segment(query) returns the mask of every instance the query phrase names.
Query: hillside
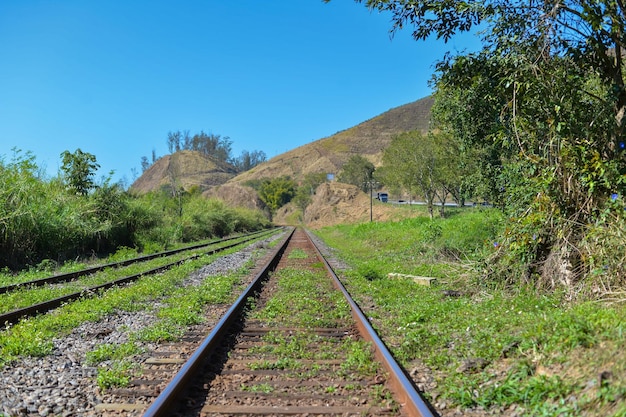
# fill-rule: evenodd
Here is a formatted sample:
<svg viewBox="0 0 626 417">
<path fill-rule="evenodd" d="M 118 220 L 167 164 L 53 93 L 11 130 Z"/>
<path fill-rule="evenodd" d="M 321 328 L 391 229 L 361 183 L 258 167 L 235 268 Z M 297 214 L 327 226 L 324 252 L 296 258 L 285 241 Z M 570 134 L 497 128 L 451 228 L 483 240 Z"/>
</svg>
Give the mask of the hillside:
<svg viewBox="0 0 626 417">
<path fill-rule="evenodd" d="M 170 188 L 174 185 L 188 189 L 197 185 L 206 196 L 222 198 L 230 204 L 254 208 L 260 205 L 253 190 L 241 186 L 247 181 L 288 176 L 297 180 L 309 173 L 338 173 L 345 162 L 353 155 L 359 154 L 367 158 L 376 165 L 380 163 L 383 151 L 389 144 L 395 134 L 412 130 L 427 131 L 433 102 L 433 97 L 428 97 L 394 108 L 358 125 L 325 138 L 314 141 L 277 156 L 257 166 L 253 169 L 237 175 L 234 167 L 214 160 L 197 152 L 191 151 L 181 151 L 160 158 L 131 185 L 131 191 L 142 193 L 163 188 Z"/>
<path fill-rule="evenodd" d="M 404 132 L 414 130 L 427 131 L 428 129 L 433 98 L 429 96 L 414 102 L 393 109 L 349 129 L 337 133 L 329 137 L 317 140 L 277 156 L 258 166 L 231 179 L 229 183 L 241 183 L 251 180 L 289 176 L 297 180 L 309 173 L 338 173 L 343 165 L 352 155 L 359 154 L 367 158 L 376 165 L 380 164 L 382 152 L 390 143 L 394 135 Z"/>
<path fill-rule="evenodd" d="M 143 173 L 131 186 L 131 191 L 140 193 L 144 193 L 162 188 L 181 187 L 187 190 L 195 186 L 203 190 L 225 183 L 236 175 L 236 169 L 228 164 L 217 161 L 197 151 L 183 150 L 160 158 Z"/>
</svg>

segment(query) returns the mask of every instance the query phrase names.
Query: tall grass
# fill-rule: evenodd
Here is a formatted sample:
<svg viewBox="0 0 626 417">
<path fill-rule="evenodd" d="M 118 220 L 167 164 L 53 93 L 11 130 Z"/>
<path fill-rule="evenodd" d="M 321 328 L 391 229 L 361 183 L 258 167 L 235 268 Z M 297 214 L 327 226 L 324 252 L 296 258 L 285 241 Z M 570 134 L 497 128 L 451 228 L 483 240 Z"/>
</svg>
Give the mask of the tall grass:
<svg viewBox="0 0 626 417">
<path fill-rule="evenodd" d="M 13 270 L 35 265 L 46 259 L 55 263 L 112 252 L 121 246 L 135 247 L 141 250 L 153 251 L 171 246 L 177 243 L 222 236 L 235 232 L 255 231 L 268 226 L 269 222 L 260 212 L 229 208 L 219 201 L 205 199 L 198 193 L 187 193 L 175 199 L 162 191 L 134 197 L 119 186 L 106 180 L 87 195 L 77 195 L 69 190 L 60 178 L 46 179 L 40 172 L 33 155 L 15 150 L 11 161 L 0 160 L 0 267 Z"/>
<path fill-rule="evenodd" d="M 390 272 L 429 276 L 440 278 L 453 274 L 473 263 L 479 263 L 492 248 L 502 224 L 501 214 L 497 210 L 462 209 L 450 211 L 447 218 L 413 217 L 394 222 L 372 222 L 355 225 L 340 225 L 335 227 L 322 229 L 320 232 L 333 247 L 352 247 L 347 257 L 358 261 L 358 267 L 361 272 L 366 272 L 372 278 L 384 276 Z"/>
</svg>

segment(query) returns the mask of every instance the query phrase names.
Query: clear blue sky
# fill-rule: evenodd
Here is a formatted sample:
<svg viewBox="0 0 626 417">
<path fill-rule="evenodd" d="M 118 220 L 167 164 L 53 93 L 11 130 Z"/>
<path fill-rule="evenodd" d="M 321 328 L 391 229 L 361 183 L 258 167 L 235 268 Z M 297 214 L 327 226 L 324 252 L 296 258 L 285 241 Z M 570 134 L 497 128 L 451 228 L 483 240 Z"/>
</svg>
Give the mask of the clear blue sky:
<svg viewBox="0 0 626 417">
<path fill-rule="evenodd" d="M 1 0 L 0 7 L 0 156 L 7 163 L 13 156 L 12 148 L 32 152 L 49 175 L 57 175 L 63 151 L 80 149 L 95 155 L 101 167 L 97 179 L 114 169 L 114 180 L 133 181 L 133 167 L 139 175 L 141 156 L 168 154 L 166 140 L 168 131 L 208 132 L 231 138 L 234 157 L 243 151 L 263 150 L 269 158 L 353 126 L 386 111 L 429 95 L 428 81 L 432 75 L 434 63 L 448 50 L 476 49 L 477 41 L 471 36 L 457 37 L 447 44 L 440 41 L 416 42 L 406 29 L 389 39 L 390 16 L 371 11 L 351 0 L 332 0 L 328 5 L 319 0 L 198 0 L 176 1 L 154 0 L 23 0 L 15 1 Z"/>
</svg>

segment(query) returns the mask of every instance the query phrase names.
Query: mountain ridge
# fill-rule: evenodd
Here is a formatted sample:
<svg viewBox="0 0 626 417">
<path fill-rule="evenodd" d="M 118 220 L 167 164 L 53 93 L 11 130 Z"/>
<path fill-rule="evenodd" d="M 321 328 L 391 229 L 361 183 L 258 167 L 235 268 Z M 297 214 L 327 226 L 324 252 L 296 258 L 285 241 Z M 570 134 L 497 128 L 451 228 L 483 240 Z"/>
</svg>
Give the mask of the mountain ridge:
<svg viewBox="0 0 626 417">
<path fill-rule="evenodd" d="M 383 152 L 396 134 L 413 130 L 428 132 L 431 108 L 434 100 L 431 95 L 421 99 L 391 109 L 354 126 L 331 135 L 294 148 L 256 166 L 250 170 L 238 174 L 232 165 L 221 162 L 195 151 L 181 151 L 162 157 L 146 170 L 131 186 L 132 191 L 140 193 L 175 187 L 187 189 L 198 187 L 206 196 L 222 198 L 231 203 L 233 191 L 237 186 L 243 186 L 250 181 L 287 176 L 297 181 L 302 180 L 306 174 L 315 173 L 338 174 L 346 161 L 353 155 L 360 155 L 368 159 L 377 167 L 381 164 Z M 258 206 L 258 202 L 245 192 L 248 205 Z"/>
</svg>

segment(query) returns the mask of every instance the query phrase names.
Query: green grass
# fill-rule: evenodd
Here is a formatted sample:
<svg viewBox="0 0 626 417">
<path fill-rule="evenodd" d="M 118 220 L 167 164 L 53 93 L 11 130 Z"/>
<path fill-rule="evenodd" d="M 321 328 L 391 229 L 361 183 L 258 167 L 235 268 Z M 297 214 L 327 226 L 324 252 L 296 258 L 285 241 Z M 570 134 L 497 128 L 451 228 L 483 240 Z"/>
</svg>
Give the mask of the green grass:
<svg viewBox="0 0 626 417">
<path fill-rule="evenodd" d="M 304 328 L 303 331 L 291 332 L 288 337 L 278 332 L 268 332 L 263 338 L 268 344 L 255 348 L 251 352 L 256 354 L 288 359 L 268 359 L 253 363 L 253 369 L 282 369 L 299 375 L 304 378 L 314 377 L 320 370 L 330 368 L 332 365 L 317 365 L 310 369 L 303 369 L 301 360 L 308 359 L 320 360 L 327 359 L 335 359 L 335 352 L 339 349 L 345 359 L 337 371 L 338 376 L 357 379 L 376 375 L 379 370 L 379 364 L 374 360 L 369 342 L 344 338 L 340 342 L 306 331 L 307 328 L 330 327 L 347 327 L 353 324 L 349 306 L 340 292 L 334 290 L 330 279 L 322 269 L 310 270 L 286 267 L 277 272 L 277 288 L 272 297 L 260 310 L 251 312 L 249 316 L 254 319 L 263 321 L 269 325 Z M 289 259 L 298 259 L 304 251 L 300 251 L 297 256 Z"/>
<path fill-rule="evenodd" d="M 267 383 L 262 383 L 258 384 L 250 385 L 242 384 L 241 386 L 241 390 L 245 392 L 260 393 L 264 393 L 268 394 L 274 391 L 273 387 Z"/>
<path fill-rule="evenodd" d="M 620 305 L 604 305 L 594 302 L 569 302 L 563 294 L 539 293 L 531 288 L 502 289 L 483 283 L 479 270 L 482 259 L 492 248 L 493 237 L 500 226 L 499 214 L 489 210 L 467 210 L 454 213 L 448 218 L 432 221 L 426 218 L 325 228 L 316 232 L 352 267 L 343 273 L 343 282 L 354 297 L 375 306 L 366 313 L 399 360 L 407 367 L 417 363 L 426 365 L 437 382 L 436 392 L 429 393 L 455 407 L 485 407 L 497 412 L 516 406 L 524 416 L 574 416 L 583 414 L 593 416 L 619 416 L 626 406 L 626 356 L 622 348 L 626 342 L 625 324 L 626 308 Z M 389 272 L 436 276 L 439 283 L 430 287 L 418 285 L 409 280 L 386 279 Z M 486 366 L 482 369 L 469 370 L 463 369 L 470 359 L 480 359 Z M 447 297 L 442 290 L 459 290 L 461 297 Z M 606 370 L 611 377 L 601 384 L 597 375 Z"/>
<path fill-rule="evenodd" d="M 81 291 L 90 287 L 104 284 L 126 276 L 137 274 L 142 272 L 205 253 L 208 249 L 212 250 L 225 245 L 222 243 L 203 250 L 199 249 L 186 251 L 166 257 L 162 257 L 148 261 L 130 265 L 122 268 L 108 268 L 100 272 L 95 273 L 67 283 L 56 285 L 31 288 L 25 288 L 0 295 L 0 313 L 4 313 L 66 295 Z M 135 251 L 125 250 L 121 250 L 119 254 L 113 256 L 118 260 L 135 256 Z M 234 239 L 233 243 L 238 241 Z M 31 276 L 29 273 L 25 276 Z"/>
<path fill-rule="evenodd" d="M 306 252 L 303 249 L 297 248 L 289 252 L 288 259 L 304 259 L 308 258 L 308 256 Z"/>
<path fill-rule="evenodd" d="M 102 362 L 110 360 L 119 360 L 124 359 L 141 352 L 141 350 L 137 344 L 133 342 L 126 342 L 118 345 L 114 344 L 102 344 L 86 354 L 85 363 L 89 365 L 96 365 Z"/>
<path fill-rule="evenodd" d="M 126 387 L 130 382 L 133 365 L 130 361 L 124 360 L 119 362 L 115 362 L 111 368 L 107 367 L 99 367 L 96 381 L 101 390 L 105 390 L 114 387 Z"/>
<path fill-rule="evenodd" d="M 151 309 L 155 300 L 159 300 L 162 309 L 156 313 L 160 320 L 153 326 L 141 330 L 136 337 L 140 340 L 157 341 L 172 340 L 181 335 L 187 325 L 199 322 L 203 304 L 226 302 L 234 284 L 244 271 L 238 271 L 227 276 L 208 277 L 204 284 L 191 288 L 181 288 L 181 283 L 194 271 L 223 255 L 235 252 L 240 248 L 236 247 L 216 255 L 205 255 L 158 275 L 146 276 L 141 278 L 132 285 L 113 288 L 102 293 L 99 297 L 87 298 L 62 306 L 51 313 L 24 320 L 0 332 L 0 366 L 5 366 L 18 356 L 43 356 L 52 352 L 54 338 L 67 334 L 83 323 L 98 320 L 117 311 L 136 311 L 140 309 Z"/>
<path fill-rule="evenodd" d="M 328 292 L 332 287 L 330 280 L 321 272 L 314 272 L 292 268 L 281 269 L 277 293 L 269 300 L 262 311 L 252 314 L 253 318 L 264 320 L 273 325 L 315 327 L 336 327 L 341 320 L 345 321 L 350 315 L 350 310 L 341 293 L 337 291 Z M 323 296 L 322 301 L 317 302 Z"/>
</svg>

